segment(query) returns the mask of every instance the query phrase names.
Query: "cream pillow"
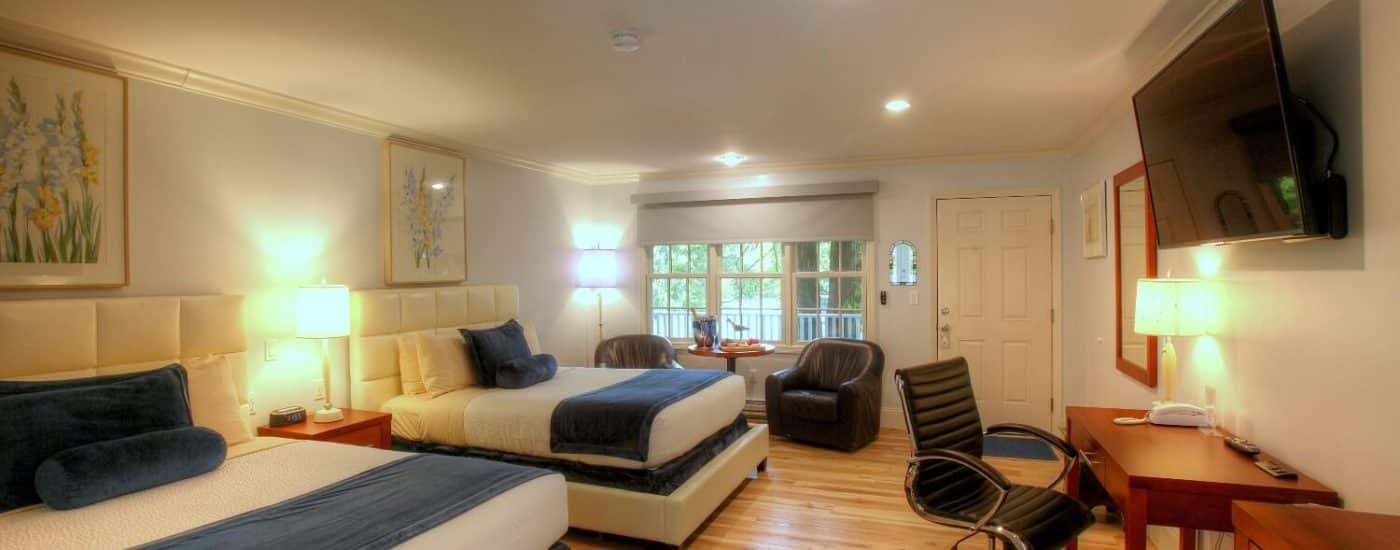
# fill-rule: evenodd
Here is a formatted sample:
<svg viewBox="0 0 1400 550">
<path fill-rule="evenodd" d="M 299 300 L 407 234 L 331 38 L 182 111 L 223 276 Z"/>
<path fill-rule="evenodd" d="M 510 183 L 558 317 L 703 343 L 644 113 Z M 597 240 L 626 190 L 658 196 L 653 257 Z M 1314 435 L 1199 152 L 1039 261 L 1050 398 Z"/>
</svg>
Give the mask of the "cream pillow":
<svg viewBox="0 0 1400 550">
<path fill-rule="evenodd" d="M 425 392 L 422 397 L 432 398 L 476 384 L 475 377 L 468 365 L 464 338 L 456 335 L 440 335 L 420 333 L 415 335 L 418 353 L 418 361 Z"/>
<path fill-rule="evenodd" d="M 408 395 L 417 395 L 425 393 L 426 389 L 423 381 L 419 364 L 416 334 L 406 333 L 397 335 L 398 353 L 402 392 Z"/>
<path fill-rule="evenodd" d="M 232 369 L 224 355 L 188 359 L 181 362 L 187 372 L 191 412 L 194 425 L 211 429 L 222 435 L 228 445 L 234 445 L 251 439 L 243 420 Z"/>
</svg>

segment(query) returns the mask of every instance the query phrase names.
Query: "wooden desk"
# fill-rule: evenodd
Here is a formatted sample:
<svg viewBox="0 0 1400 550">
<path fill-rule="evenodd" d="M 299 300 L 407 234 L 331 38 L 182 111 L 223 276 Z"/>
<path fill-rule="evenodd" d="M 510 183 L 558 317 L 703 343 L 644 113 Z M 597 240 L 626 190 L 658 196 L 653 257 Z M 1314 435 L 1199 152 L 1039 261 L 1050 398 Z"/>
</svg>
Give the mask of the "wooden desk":
<svg viewBox="0 0 1400 550">
<path fill-rule="evenodd" d="M 1388 548 L 1400 541 L 1400 516 L 1363 513 L 1333 508 L 1247 502 L 1235 502 L 1232 513 L 1235 530 L 1235 550 L 1308 550 Z"/>
<path fill-rule="evenodd" d="M 1275 479 L 1253 465 L 1254 459 L 1233 451 L 1220 438 L 1208 436 L 1193 428 L 1140 425 L 1121 426 L 1113 423 L 1115 417 L 1142 417 L 1147 412 L 1142 410 L 1080 407 L 1067 407 L 1068 441 L 1086 455 L 1091 470 L 1102 484 L 1124 517 L 1125 545 L 1127 550 L 1146 549 L 1146 528 L 1148 524 L 1178 527 L 1182 529 L 1181 548 L 1187 550 L 1195 548 L 1195 529 L 1232 532 L 1231 504 L 1234 500 L 1335 505 L 1339 503 L 1337 492 L 1303 475 L 1294 480 Z M 1079 493 L 1079 470 L 1073 469 L 1067 484 L 1071 497 Z"/>
</svg>

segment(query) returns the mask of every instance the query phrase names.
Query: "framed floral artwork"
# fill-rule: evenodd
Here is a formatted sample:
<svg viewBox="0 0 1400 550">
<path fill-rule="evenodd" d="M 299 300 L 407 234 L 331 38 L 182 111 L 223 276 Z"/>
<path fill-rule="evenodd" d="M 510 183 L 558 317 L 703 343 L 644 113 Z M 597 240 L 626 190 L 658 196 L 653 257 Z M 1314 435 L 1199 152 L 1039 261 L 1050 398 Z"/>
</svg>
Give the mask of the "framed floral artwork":
<svg viewBox="0 0 1400 550">
<path fill-rule="evenodd" d="M 1098 182 L 1083 190 L 1080 195 L 1080 203 L 1082 214 L 1081 241 L 1082 247 L 1082 257 L 1087 259 L 1107 257 L 1106 239 L 1106 218 L 1105 182 Z"/>
<path fill-rule="evenodd" d="M 384 176 L 386 243 L 386 283 L 392 285 L 460 282 L 466 279 L 465 158 L 453 152 L 390 139 L 385 145 Z"/>
<path fill-rule="evenodd" d="M 0 289 L 114 287 L 127 285 L 129 278 L 128 254 L 126 156 L 127 80 L 113 73 L 0 47 L 0 166 Z"/>
</svg>

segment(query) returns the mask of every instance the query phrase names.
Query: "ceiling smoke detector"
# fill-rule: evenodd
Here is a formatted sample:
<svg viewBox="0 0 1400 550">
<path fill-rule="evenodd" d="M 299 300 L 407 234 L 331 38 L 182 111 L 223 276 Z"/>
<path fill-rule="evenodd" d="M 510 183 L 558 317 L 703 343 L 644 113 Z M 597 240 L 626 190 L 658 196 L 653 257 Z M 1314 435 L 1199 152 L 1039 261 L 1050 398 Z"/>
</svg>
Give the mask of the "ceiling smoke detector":
<svg viewBox="0 0 1400 550">
<path fill-rule="evenodd" d="M 639 33 L 634 29 L 629 29 L 614 30 L 611 34 L 611 42 L 613 51 L 629 53 L 638 51 L 641 47 L 640 38 Z"/>
</svg>

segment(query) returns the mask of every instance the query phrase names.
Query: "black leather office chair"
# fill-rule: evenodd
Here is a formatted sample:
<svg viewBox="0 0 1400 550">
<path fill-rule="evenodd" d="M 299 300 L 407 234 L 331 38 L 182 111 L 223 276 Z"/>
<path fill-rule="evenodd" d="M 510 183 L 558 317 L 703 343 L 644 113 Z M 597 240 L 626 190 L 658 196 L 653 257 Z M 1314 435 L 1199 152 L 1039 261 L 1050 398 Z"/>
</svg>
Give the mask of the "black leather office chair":
<svg viewBox="0 0 1400 550">
<path fill-rule="evenodd" d="M 595 350 L 595 365 L 608 368 L 649 369 L 666 368 L 681 369 L 674 346 L 669 340 L 663 337 L 649 334 L 636 334 L 613 337 L 600 343 Z"/>
<path fill-rule="evenodd" d="M 1019 550 L 1061 549 L 1096 521 L 1088 507 L 1064 494 L 1050 489 L 1063 480 L 1071 468 L 1079 467 L 1079 454 L 1069 443 L 1036 427 L 1014 424 L 1001 424 L 988 427 L 984 432 L 976 404 L 967 362 L 962 357 L 896 371 L 896 378 L 912 446 L 905 483 L 906 496 L 912 509 L 929 522 L 971 530 L 958 544 L 980 532 L 987 534 L 992 548 L 999 542 Z M 1018 434 L 1046 441 L 1063 455 L 1064 466 L 1059 476 L 1045 488 L 1013 484 L 996 469 L 982 460 L 984 434 Z"/>
</svg>

